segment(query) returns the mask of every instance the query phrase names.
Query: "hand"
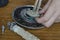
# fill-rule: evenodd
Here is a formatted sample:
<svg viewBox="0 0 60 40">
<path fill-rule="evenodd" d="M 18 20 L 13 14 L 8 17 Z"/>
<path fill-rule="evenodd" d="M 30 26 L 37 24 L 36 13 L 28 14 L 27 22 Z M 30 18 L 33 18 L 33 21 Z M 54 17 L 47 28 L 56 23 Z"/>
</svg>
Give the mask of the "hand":
<svg viewBox="0 0 60 40">
<path fill-rule="evenodd" d="M 47 27 L 50 27 L 55 21 L 59 16 L 60 14 L 60 0 L 49 0 L 45 7 L 40 11 L 40 13 L 44 13 L 45 11 L 45 15 L 44 16 L 40 18 L 36 18 L 36 21 L 39 23 L 41 23 Z"/>
</svg>

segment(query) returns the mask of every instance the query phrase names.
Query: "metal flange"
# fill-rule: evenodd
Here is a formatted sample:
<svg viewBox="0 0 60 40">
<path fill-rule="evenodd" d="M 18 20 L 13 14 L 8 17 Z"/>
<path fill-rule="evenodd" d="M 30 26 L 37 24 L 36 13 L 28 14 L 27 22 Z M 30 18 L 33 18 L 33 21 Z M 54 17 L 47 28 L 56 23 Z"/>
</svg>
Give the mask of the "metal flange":
<svg viewBox="0 0 60 40">
<path fill-rule="evenodd" d="M 26 6 L 17 7 L 14 11 L 12 15 L 13 20 L 19 25 L 26 28 L 33 29 L 37 29 L 44 28 L 44 25 L 40 23 L 40 24 L 35 21 L 35 18 L 30 16 L 26 13 L 27 9 L 33 10 L 33 7 L 35 6 L 29 5 L 24 5 Z"/>
</svg>

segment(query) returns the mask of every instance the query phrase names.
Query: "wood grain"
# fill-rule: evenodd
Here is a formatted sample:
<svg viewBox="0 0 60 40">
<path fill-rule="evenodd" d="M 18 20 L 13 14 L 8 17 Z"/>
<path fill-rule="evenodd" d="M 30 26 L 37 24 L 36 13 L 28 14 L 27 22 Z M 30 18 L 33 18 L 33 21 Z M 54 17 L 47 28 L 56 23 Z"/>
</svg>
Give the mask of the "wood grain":
<svg viewBox="0 0 60 40">
<path fill-rule="evenodd" d="M 13 32 L 9 30 L 8 31 L 7 25 L 6 25 L 8 21 L 12 21 L 12 16 L 11 16 L 14 9 L 19 6 L 24 5 L 30 5 L 34 4 L 35 0 L 9 0 L 9 2 L 7 6 L 0 8 L 0 40 L 24 40 L 22 37 Z M 37 30 L 33 30 L 25 29 L 25 30 L 30 32 L 35 35 L 42 40 L 60 40 L 60 23 L 58 23 L 53 25 L 49 28 L 45 28 Z M 3 35 L 1 31 L 1 26 L 4 25 L 5 25 L 5 31 Z M 45 0 L 45 1 L 46 1 L 47 0 Z"/>
</svg>

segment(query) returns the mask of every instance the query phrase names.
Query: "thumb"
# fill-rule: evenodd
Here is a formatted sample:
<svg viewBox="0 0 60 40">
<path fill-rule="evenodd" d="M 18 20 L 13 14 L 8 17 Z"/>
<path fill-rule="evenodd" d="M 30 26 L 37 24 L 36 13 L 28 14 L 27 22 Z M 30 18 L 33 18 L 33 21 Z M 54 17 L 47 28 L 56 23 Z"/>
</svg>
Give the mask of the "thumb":
<svg viewBox="0 0 60 40">
<path fill-rule="evenodd" d="M 52 0 L 48 0 L 48 2 L 47 3 L 39 13 L 45 13 L 47 9 L 48 9 L 50 5 Z"/>
</svg>

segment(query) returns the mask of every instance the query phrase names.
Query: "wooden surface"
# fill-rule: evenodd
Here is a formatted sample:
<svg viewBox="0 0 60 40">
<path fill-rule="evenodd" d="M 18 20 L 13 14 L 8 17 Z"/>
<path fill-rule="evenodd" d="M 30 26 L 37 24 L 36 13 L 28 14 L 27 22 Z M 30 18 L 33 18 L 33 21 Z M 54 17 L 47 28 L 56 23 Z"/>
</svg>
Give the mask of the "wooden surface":
<svg viewBox="0 0 60 40">
<path fill-rule="evenodd" d="M 22 37 L 13 32 L 9 30 L 8 31 L 7 25 L 6 25 L 8 21 L 12 21 L 12 17 L 11 16 L 14 9 L 19 6 L 23 5 L 34 4 L 34 1 L 36 0 L 9 0 L 9 4 L 7 6 L 0 8 L 0 40 L 24 40 Z M 49 28 L 47 28 L 36 30 L 32 30 L 24 29 L 30 32 L 42 40 L 60 40 L 60 23 L 58 23 L 53 25 Z M 4 25 L 5 25 L 6 29 L 5 27 L 5 31 L 2 35 L 1 30 L 1 26 Z"/>
</svg>

